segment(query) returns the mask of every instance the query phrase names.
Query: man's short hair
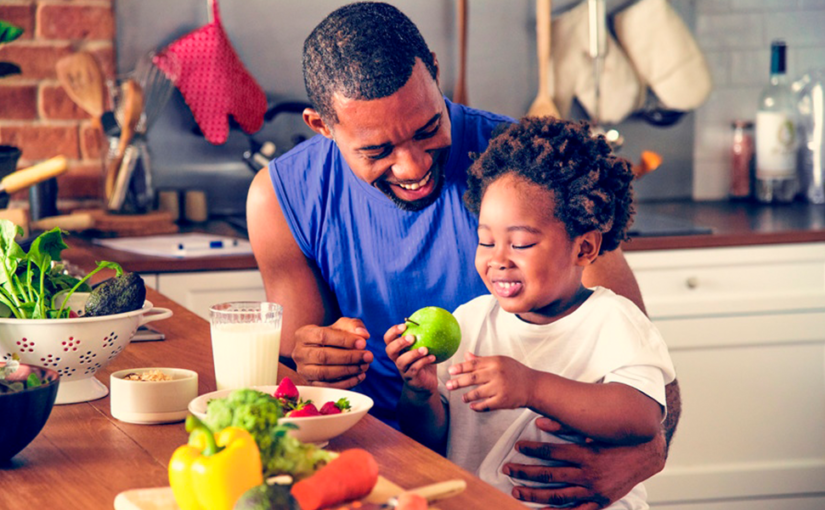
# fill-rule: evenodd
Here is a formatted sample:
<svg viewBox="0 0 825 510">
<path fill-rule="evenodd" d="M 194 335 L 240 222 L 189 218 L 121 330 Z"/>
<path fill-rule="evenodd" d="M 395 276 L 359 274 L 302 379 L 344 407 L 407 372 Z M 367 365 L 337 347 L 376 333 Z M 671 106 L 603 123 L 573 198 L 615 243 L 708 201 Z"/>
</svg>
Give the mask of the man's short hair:
<svg viewBox="0 0 825 510">
<path fill-rule="evenodd" d="M 344 6 L 331 13 L 315 28 L 305 41 L 303 51 L 303 72 L 305 85 L 309 100 L 325 122 L 335 124 L 338 120 L 332 104 L 332 96 L 337 92 L 345 97 L 358 100 L 371 100 L 390 96 L 403 86 L 410 77 L 417 58 L 421 59 L 435 80 L 437 71 L 433 56 L 415 24 L 405 15 L 395 7 L 385 3 L 371 2 L 360 2 Z"/>
</svg>

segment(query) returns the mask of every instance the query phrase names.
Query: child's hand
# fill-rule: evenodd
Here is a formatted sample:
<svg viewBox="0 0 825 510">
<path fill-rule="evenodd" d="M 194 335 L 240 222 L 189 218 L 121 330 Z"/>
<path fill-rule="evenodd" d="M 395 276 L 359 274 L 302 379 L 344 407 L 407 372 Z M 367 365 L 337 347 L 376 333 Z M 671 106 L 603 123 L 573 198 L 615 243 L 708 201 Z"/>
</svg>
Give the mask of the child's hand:
<svg viewBox="0 0 825 510">
<path fill-rule="evenodd" d="M 403 352 L 416 340 L 413 335 L 400 336 L 406 329 L 406 324 L 400 324 L 390 328 L 384 335 L 387 356 L 395 363 L 407 386 L 416 393 L 431 395 L 438 390 L 438 381 L 434 355 L 428 355 L 427 348 L 422 347 L 414 351 Z"/>
<path fill-rule="evenodd" d="M 499 409 L 512 409 L 529 406 L 530 392 L 534 371 L 510 357 L 501 356 L 479 357 L 467 352 L 464 362 L 456 364 L 449 368 L 449 373 L 454 377 L 445 384 L 450 391 L 472 386 L 476 387 L 463 395 L 463 401 L 469 403 L 472 410 L 480 412 Z"/>
</svg>

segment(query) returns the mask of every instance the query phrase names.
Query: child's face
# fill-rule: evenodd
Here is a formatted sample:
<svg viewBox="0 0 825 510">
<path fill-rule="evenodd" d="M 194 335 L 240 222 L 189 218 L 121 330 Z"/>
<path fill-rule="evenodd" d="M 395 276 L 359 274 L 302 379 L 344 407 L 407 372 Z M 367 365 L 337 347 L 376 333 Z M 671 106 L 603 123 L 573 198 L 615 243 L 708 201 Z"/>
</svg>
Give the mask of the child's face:
<svg viewBox="0 0 825 510">
<path fill-rule="evenodd" d="M 562 223 L 553 215 L 554 203 L 552 193 L 535 184 L 507 173 L 488 187 L 483 196 L 480 209 L 478 234 L 479 240 L 475 261 L 476 268 L 490 291 L 497 299 L 504 310 L 518 314 L 524 320 L 536 323 L 547 323 L 564 315 L 581 288 L 582 269 L 589 261 L 583 262 L 580 255 L 582 248 L 581 237 L 571 240 Z"/>
</svg>

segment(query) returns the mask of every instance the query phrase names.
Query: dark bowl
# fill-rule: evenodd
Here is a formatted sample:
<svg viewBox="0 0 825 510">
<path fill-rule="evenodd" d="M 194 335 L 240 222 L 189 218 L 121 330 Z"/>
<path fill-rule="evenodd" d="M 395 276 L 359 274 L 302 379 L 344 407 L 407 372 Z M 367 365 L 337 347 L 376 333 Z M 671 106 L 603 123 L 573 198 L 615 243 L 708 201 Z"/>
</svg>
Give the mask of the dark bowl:
<svg viewBox="0 0 825 510">
<path fill-rule="evenodd" d="M 37 374 L 44 383 L 40 386 L 26 389 L 22 391 L 11 393 L 0 393 L 0 463 L 5 462 L 24 449 L 39 434 L 49 417 L 55 401 L 59 384 L 59 375 L 56 371 L 46 368 L 21 363 L 21 367 L 27 367 L 33 372 Z M 5 362 L 0 362 L 0 367 L 5 366 Z"/>
</svg>

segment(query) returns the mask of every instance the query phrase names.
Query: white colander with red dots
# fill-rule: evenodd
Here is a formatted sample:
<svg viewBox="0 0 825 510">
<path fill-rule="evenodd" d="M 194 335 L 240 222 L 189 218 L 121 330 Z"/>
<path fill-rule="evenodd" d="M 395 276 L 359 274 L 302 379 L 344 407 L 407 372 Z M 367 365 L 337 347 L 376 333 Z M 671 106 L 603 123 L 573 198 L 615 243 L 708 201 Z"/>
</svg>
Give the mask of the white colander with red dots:
<svg viewBox="0 0 825 510">
<path fill-rule="evenodd" d="M 23 363 L 51 368 L 60 374 L 60 384 L 55 404 L 65 404 L 89 401 L 104 397 L 108 394 L 108 388 L 94 377 L 95 373 L 105 367 L 124 350 L 140 325 L 170 317 L 173 311 L 165 308 L 153 307 L 152 302 L 146 301 L 141 309 L 114 315 L 95 317 L 82 317 L 63 319 L 0 319 L 0 361 L 9 360 L 15 352 Z M 81 310 L 86 296 L 76 296 L 80 299 L 70 299 L 71 308 Z"/>
</svg>

